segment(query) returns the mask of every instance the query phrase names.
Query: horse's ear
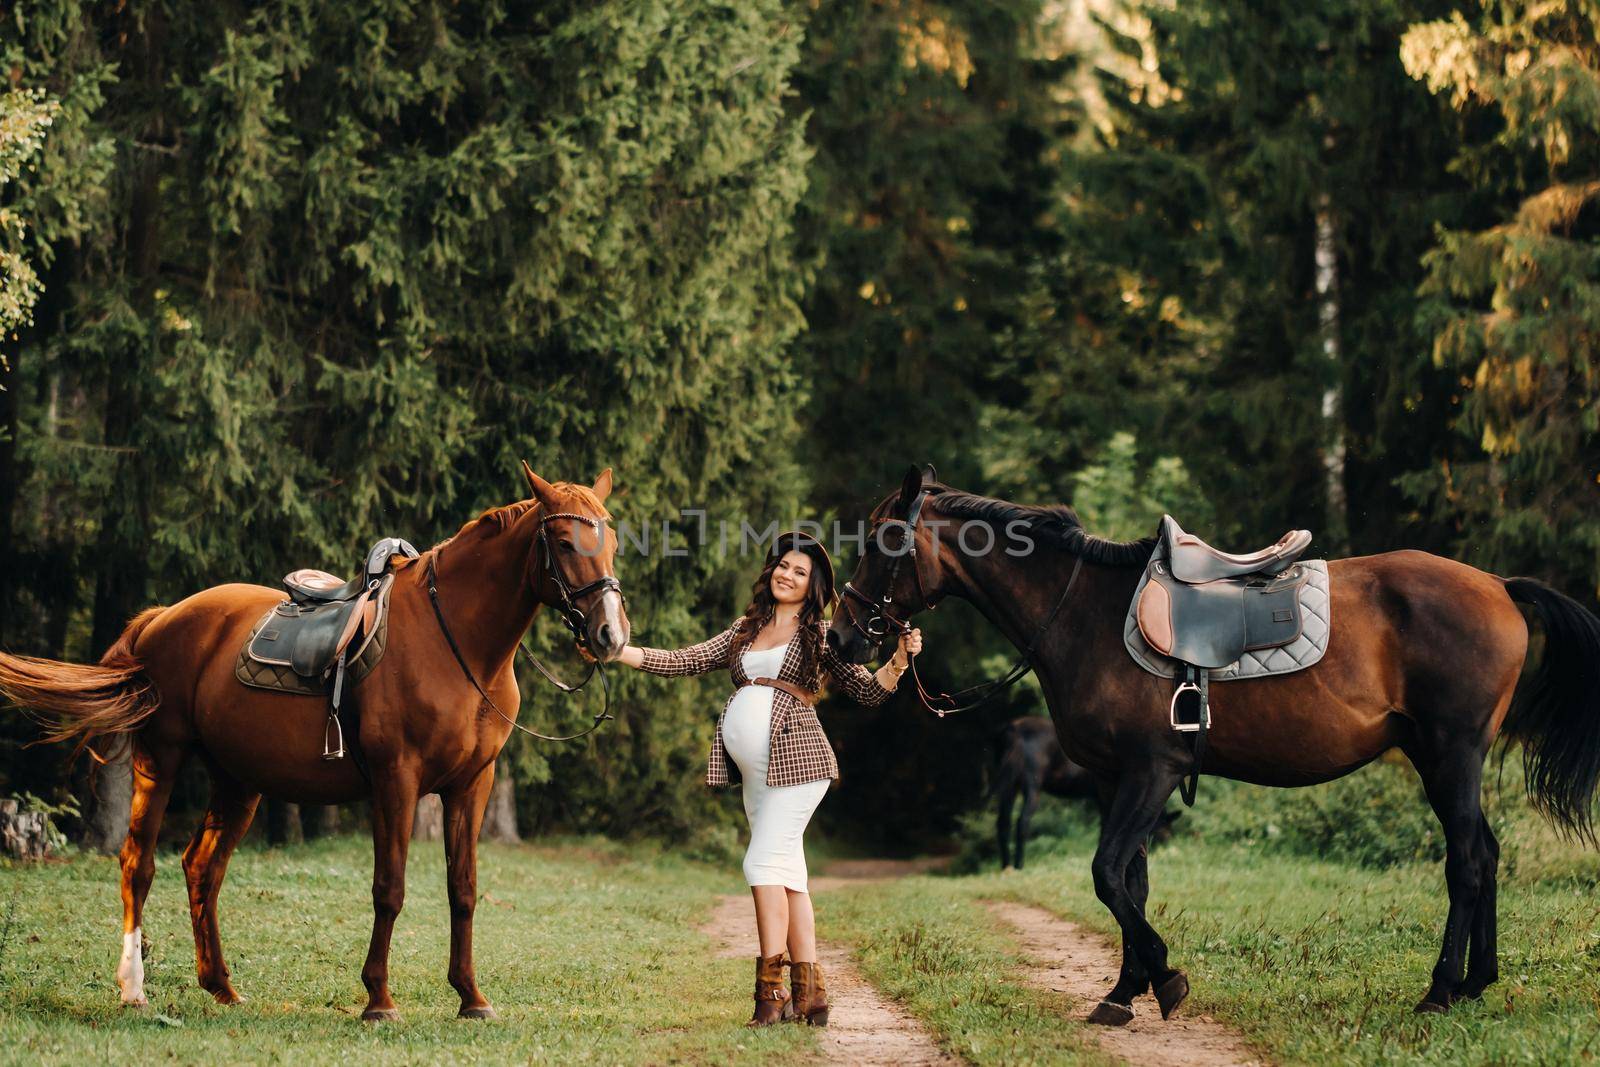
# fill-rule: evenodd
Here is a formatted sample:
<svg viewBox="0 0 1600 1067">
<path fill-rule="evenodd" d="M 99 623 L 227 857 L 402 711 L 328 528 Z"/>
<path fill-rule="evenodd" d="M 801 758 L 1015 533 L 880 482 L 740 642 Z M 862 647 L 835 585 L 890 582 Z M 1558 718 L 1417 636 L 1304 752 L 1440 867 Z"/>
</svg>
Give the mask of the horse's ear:
<svg viewBox="0 0 1600 1067">
<path fill-rule="evenodd" d="M 521 463 L 523 472 L 528 482 L 533 495 L 541 505 L 550 506 L 555 498 L 555 492 L 552 486 L 534 472 L 524 459 Z"/>
<path fill-rule="evenodd" d="M 900 492 L 900 503 L 908 506 L 922 490 L 923 484 L 923 473 L 920 467 L 913 464 L 907 471 Z"/>
<path fill-rule="evenodd" d="M 592 487 L 593 492 L 599 501 L 604 502 L 611 492 L 613 483 L 612 474 L 612 469 L 608 467 L 597 477 Z"/>
<path fill-rule="evenodd" d="M 925 483 L 931 483 L 937 481 L 937 475 L 936 470 L 933 464 L 929 463 L 924 465 L 923 469 L 924 479 Z"/>
</svg>

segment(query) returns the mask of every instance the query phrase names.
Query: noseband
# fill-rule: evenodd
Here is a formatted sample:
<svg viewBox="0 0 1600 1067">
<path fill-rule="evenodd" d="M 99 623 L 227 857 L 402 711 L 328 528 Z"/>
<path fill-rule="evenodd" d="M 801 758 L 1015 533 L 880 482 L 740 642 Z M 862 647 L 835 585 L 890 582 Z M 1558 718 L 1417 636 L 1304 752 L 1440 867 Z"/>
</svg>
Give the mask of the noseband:
<svg viewBox="0 0 1600 1067">
<path fill-rule="evenodd" d="M 505 714 L 479 683 L 463 656 L 446 622 L 439 603 L 434 557 L 430 554 L 427 565 L 428 590 L 437 620 L 457 661 L 468 680 L 492 710 L 514 728 L 541 740 L 562 742 L 576 740 L 593 733 L 604 722 L 613 719 L 609 712 L 609 685 L 603 668 L 597 659 L 591 658 L 585 678 L 575 685 L 569 685 L 557 677 L 518 639 L 517 647 L 545 678 L 566 694 L 581 691 L 598 670 L 603 692 L 603 705 L 588 728 L 572 735 L 560 736 L 546 735 L 523 726 Z M 570 585 L 549 543 L 546 525 L 552 519 L 565 518 L 589 524 L 597 534 L 597 543 L 603 543 L 605 526 L 603 520 L 574 513 L 553 513 L 541 517 L 537 533 L 541 563 L 556 585 L 560 598 L 556 610 L 579 647 L 588 651 L 587 619 L 578 603 L 583 598 L 616 590 L 626 606 L 619 579 L 609 574 L 575 589 Z"/>
</svg>

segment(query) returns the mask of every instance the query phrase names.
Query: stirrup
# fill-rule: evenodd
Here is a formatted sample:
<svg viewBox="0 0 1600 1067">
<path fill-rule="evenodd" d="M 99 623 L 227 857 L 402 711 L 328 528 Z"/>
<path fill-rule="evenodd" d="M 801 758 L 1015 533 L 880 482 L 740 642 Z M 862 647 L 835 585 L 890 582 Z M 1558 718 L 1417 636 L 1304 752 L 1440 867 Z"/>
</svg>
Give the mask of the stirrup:
<svg viewBox="0 0 1600 1067">
<path fill-rule="evenodd" d="M 343 759 L 346 755 L 341 722 L 336 714 L 330 712 L 324 731 L 324 750 L 321 758 L 326 761 Z M 333 747 L 329 745 L 330 725 L 332 729 L 332 735 L 335 739 Z"/>
<path fill-rule="evenodd" d="M 1185 681 L 1175 689 L 1169 705 L 1169 718 L 1172 729 L 1177 732 L 1193 733 L 1201 731 L 1209 722 L 1203 703 L 1195 722 L 1181 722 L 1178 717 L 1178 705 L 1185 693 L 1195 693 L 1197 700 L 1203 700 L 1203 694 L 1199 686 L 1193 682 Z"/>
</svg>

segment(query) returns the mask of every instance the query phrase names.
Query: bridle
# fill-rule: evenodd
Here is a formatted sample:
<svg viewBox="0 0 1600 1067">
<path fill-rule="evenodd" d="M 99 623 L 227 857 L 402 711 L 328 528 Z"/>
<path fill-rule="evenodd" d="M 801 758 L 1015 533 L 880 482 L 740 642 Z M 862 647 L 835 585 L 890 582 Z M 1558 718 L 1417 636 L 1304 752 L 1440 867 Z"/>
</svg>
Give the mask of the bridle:
<svg viewBox="0 0 1600 1067">
<path fill-rule="evenodd" d="M 874 526 L 870 536 L 877 537 L 884 526 L 897 522 L 906 529 L 907 549 L 893 557 L 889 575 L 881 601 L 868 596 L 857 589 L 847 580 L 842 591 L 841 603 L 852 626 L 875 644 L 881 644 L 891 631 L 901 636 L 911 629 L 908 619 L 914 612 L 908 612 L 907 620 L 898 619 L 888 611 L 894 604 L 894 592 L 902 564 L 909 556 L 914 583 L 925 610 L 932 610 L 936 605 L 930 602 L 924 590 L 917 562 L 916 531 L 928 490 L 924 487 L 912 501 L 905 520 L 887 520 Z M 868 611 L 864 623 L 855 604 L 860 604 Z"/>
<path fill-rule="evenodd" d="M 586 598 L 615 590 L 627 605 L 619 579 L 608 574 L 577 588 L 572 587 L 549 543 L 546 524 L 553 519 L 570 519 L 590 525 L 595 531 L 598 545 L 603 543 L 606 528 L 603 519 L 572 513 L 553 513 L 541 516 L 536 535 L 542 568 L 556 586 L 561 602 L 554 608 L 580 648 L 588 651 L 587 619 L 579 603 Z M 468 665 L 443 615 L 438 596 L 434 553 L 429 555 L 427 566 L 428 591 L 437 620 L 462 671 L 488 706 L 513 728 L 541 740 L 563 742 L 580 739 L 596 731 L 604 721 L 611 720 L 609 683 L 599 660 L 591 658 L 584 678 L 575 685 L 569 685 L 555 675 L 518 639 L 517 647 L 543 676 L 565 694 L 581 691 L 598 670 L 603 692 L 603 705 L 588 728 L 572 735 L 552 736 L 527 728 L 505 714 L 483 688 Z"/>
<path fill-rule="evenodd" d="M 847 580 L 840 603 L 851 626 L 876 646 L 892 633 L 902 636 L 912 629 L 909 618 L 920 610 L 932 610 L 938 606 L 926 593 L 917 564 L 916 531 L 929 490 L 924 485 L 914 498 L 902 523 L 907 531 L 908 549 L 894 557 L 882 598 L 873 598 L 857 589 Z M 989 702 L 1032 670 L 1032 657 L 1039 641 L 1061 610 L 1078 578 L 1082 563 L 1081 555 L 1075 561 L 1069 581 L 1049 613 L 1038 626 L 1020 658 L 1002 677 L 951 693 L 929 694 L 918 674 L 914 655 L 907 653 L 908 667 L 919 700 L 925 709 L 939 716 L 973 710 Z M 922 608 L 907 611 L 905 619 L 897 618 L 889 609 L 895 606 L 894 594 L 901 564 L 909 556 L 913 576 Z M 886 520 L 874 528 L 873 537 L 886 524 L 899 520 Z M 861 605 L 868 613 L 864 622 L 855 605 Z M 965 704 L 960 701 L 972 694 L 980 694 Z"/>
</svg>

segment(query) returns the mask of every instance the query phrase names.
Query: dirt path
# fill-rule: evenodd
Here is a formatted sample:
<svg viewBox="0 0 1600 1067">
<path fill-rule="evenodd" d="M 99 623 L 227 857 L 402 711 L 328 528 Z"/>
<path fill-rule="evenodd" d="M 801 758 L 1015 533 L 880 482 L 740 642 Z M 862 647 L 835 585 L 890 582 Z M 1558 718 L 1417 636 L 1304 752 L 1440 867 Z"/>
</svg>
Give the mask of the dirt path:
<svg viewBox="0 0 1600 1067">
<path fill-rule="evenodd" d="M 844 1065 L 883 1065 L 889 1067 L 944 1067 L 962 1062 L 940 1049 L 932 1037 L 908 1011 L 884 996 L 862 978 L 845 947 L 824 943 L 819 950 L 831 1008 L 829 1027 L 816 1031 L 826 1062 Z M 719 955 L 753 960 L 759 950 L 755 931 L 753 901 L 747 894 L 719 897 L 709 922 L 702 930 L 719 945 Z M 811 891 L 821 893 L 845 885 L 885 879 L 930 869 L 936 865 L 920 861 L 871 861 L 833 863 L 828 876 L 811 878 Z"/>
<path fill-rule="evenodd" d="M 1023 974 L 1031 985 L 1070 997 L 1070 1012 L 1082 1019 L 1111 987 L 1119 970 L 1119 952 L 1099 937 L 1038 907 L 1010 902 L 988 902 L 989 909 L 1011 927 L 1021 948 L 1032 964 Z M 1146 995 L 1135 1000 L 1136 1018 L 1124 1027 L 1089 1027 L 1103 1051 L 1141 1067 L 1240 1067 L 1265 1063 L 1236 1033 L 1207 1017 L 1185 1015 L 1186 1005 L 1173 1019 L 1163 1022 L 1153 996 Z"/>
</svg>

